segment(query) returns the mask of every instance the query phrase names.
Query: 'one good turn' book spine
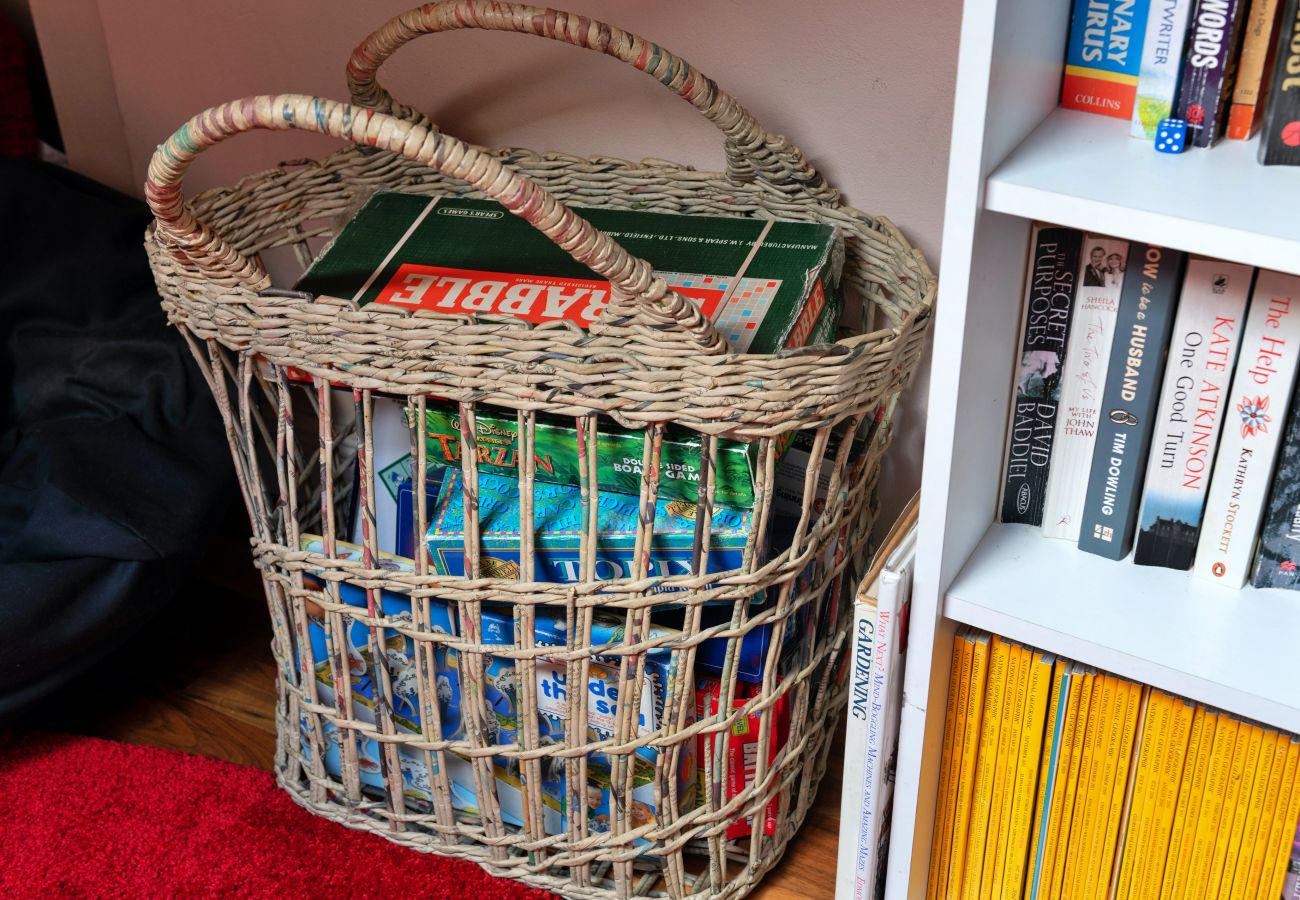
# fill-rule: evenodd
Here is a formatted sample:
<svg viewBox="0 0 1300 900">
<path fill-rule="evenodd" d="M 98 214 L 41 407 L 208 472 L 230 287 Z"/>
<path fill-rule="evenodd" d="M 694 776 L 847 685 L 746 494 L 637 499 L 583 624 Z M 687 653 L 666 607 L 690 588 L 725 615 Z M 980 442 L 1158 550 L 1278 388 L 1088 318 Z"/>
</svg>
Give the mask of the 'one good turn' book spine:
<svg viewBox="0 0 1300 900">
<path fill-rule="evenodd" d="M 1199 538 L 1194 570 L 1198 576 L 1240 589 L 1248 575 L 1264 511 L 1264 505 L 1296 375 L 1300 338 L 1300 276 L 1262 270 L 1257 276 L 1231 392 L 1227 400 L 1233 411 L 1220 443 L 1206 507 L 1205 522 Z"/>
<path fill-rule="evenodd" d="M 1031 244 L 1033 250 L 1027 280 L 1021 342 L 1007 446 L 1001 522 L 1041 525 L 1060 396 L 1060 384 L 1072 317 L 1082 233 L 1074 229 L 1035 224 Z"/>
<path fill-rule="evenodd" d="M 1088 234 L 1083 243 L 1074 312 L 1060 389 L 1059 410 L 1042 522 L 1044 536 L 1077 542 L 1101 408 L 1102 396 L 1124 278 L 1129 242 Z"/>
<path fill-rule="evenodd" d="M 1079 542 L 1080 549 L 1111 559 L 1124 559 L 1132 547 L 1138 506 L 1176 305 L 1186 257 L 1183 252 L 1143 243 L 1133 243 L 1128 256 L 1127 269 L 1108 369 L 1098 433 L 1094 448 Z"/>
<path fill-rule="evenodd" d="M 1223 121 L 1227 102 L 1232 93 L 1243 10 L 1247 0 L 1198 0 L 1191 19 L 1181 88 L 1177 105 L 1177 117 L 1186 120 L 1192 146 L 1211 147 L 1225 130 Z"/>
<path fill-rule="evenodd" d="M 1205 258 L 1192 258 L 1188 263 L 1179 302 L 1148 465 L 1134 558 L 1136 564 L 1158 566 L 1186 571 L 1192 566 L 1222 423 L 1229 411 L 1227 394 L 1237 356 L 1254 268 Z"/>
<path fill-rule="evenodd" d="M 1259 160 L 1263 165 L 1300 165 L 1300 0 L 1287 0 L 1281 19 L 1270 89 L 1267 101 L 1260 143 Z"/>
</svg>

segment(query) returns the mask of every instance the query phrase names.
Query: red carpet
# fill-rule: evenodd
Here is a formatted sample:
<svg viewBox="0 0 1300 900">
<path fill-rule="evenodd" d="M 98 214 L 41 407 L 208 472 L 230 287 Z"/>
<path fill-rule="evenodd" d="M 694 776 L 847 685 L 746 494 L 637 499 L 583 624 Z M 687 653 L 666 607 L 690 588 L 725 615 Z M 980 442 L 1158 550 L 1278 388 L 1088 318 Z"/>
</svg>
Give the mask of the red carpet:
<svg viewBox="0 0 1300 900">
<path fill-rule="evenodd" d="M 194 755 L 91 738 L 51 736 L 0 738 L 0 898 L 91 897 L 423 897 L 545 900 L 549 895 L 487 874 L 475 864 L 406 850 L 376 836 L 344 828 L 307 813 L 280 791 L 269 773 Z"/>
</svg>

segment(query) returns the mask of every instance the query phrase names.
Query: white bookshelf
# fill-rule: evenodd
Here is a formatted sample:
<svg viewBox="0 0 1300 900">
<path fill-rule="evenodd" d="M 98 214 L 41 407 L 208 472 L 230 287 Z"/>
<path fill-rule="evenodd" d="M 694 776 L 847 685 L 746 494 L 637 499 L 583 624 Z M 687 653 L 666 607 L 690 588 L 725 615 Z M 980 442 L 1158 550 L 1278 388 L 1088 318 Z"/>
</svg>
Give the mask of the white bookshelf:
<svg viewBox="0 0 1300 900">
<path fill-rule="evenodd" d="M 1182 573 L 1102 560 L 1024 526 L 998 525 L 996 515 L 1030 224 L 1036 219 L 1300 274 L 1300 169 L 1257 166 L 1255 140 L 1168 156 L 1127 135 L 1127 122 L 1057 109 L 1070 0 L 966 0 L 963 11 L 922 486 L 920 525 L 887 889 L 890 900 L 925 896 L 953 633 L 962 624 L 972 625 L 1289 730 L 1300 731 L 1300 593 L 1225 589 Z"/>
</svg>

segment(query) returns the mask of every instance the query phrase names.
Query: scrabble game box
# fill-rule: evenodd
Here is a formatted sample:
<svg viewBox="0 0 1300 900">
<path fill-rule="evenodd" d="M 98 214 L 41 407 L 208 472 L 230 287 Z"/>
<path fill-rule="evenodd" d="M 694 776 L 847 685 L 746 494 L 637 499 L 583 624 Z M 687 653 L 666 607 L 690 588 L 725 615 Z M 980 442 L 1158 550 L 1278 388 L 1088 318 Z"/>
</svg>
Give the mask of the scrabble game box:
<svg viewBox="0 0 1300 900">
<path fill-rule="evenodd" d="M 534 323 L 567 319 L 588 328 L 609 302 L 610 286 L 527 223 L 491 201 L 382 192 L 375 194 L 313 263 L 297 285 L 300 290 L 370 304 L 462 314 L 513 315 Z M 836 264 L 841 256 L 832 226 L 814 223 L 711 216 L 692 216 L 606 208 L 574 208 L 578 214 L 650 264 L 672 289 L 700 305 L 735 352 L 764 353 L 805 345 L 813 336 L 826 337 L 826 326 L 816 330 L 819 320 L 837 321 L 840 304 Z"/>
</svg>

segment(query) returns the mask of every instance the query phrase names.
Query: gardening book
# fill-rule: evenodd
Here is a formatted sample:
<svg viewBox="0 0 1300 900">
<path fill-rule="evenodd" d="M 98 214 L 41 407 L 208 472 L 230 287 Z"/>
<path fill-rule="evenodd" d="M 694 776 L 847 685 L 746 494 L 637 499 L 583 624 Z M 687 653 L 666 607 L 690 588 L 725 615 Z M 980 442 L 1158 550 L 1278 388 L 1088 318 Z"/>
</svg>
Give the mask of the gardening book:
<svg viewBox="0 0 1300 900">
<path fill-rule="evenodd" d="M 1043 509 L 1043 535 L 1073 541 L 1078 540 L 1094 446 L 1101 417 L 1102 395 L 1114 337 L 1129 242 L 1089 234 L 1084 241 L 1074 313 L 1060 385 L 1060 396 L 1052 462 Z"/>
<path fill-rule="evenodd" d="M 1027 279 L 1019 357 L 1006 453 L 1001 520 L 1007 522 L 1041 525 L 1060 397 L 1062 367 L 1065 360 L 1073 312 L 1082 233 L 1074 229 L 1035 224 L 1031 241 L 1032 254 Z"/>
<path fill-rule="evenodd" d="M 1061 103 L 1063 107 L 1127 119 L 1132 118 L 1138 86 L 1150 0 L 1074 0 L 1068 44 Z"/>
<path fill-rule="evenodd" d="M 566 320 L 588 328 L 610 302 L 610 285 L 525 221 L 489 201 L 383 192 L 375 194 L 313 263 L 297 285 L 299 290 L 370 304 L 451 314 L 509 315 L 537 323 Z M 836 234 L 832 226 L 816 223 L 709 216 L 690 216 L 608 208 L 574 208 L 575 212 L 619 242 L 627 251 L 648 261 L 673 290 L 697 303 L 736 353 L 768 353 L 806 343 L 822 315 L 839 316 Z"/>
<path fill-rule="evenodd" d="M 1189 146 L 1209 147 L 1216 143 L 1225 128 L 1223 121 L 1227 103 L 1232 94 L 1244 8 L 1248 0 L 1198 0 L 1193 12 L 1177 108 L 1177 117 L 1187 122 Z"/>
<path fill-rule="evenodd" d="M 1146 467 L 1155 411 L 1185 259 L 1183 252 L 1135 242 L 1130 247 L 1114 342 L 1111 351 L 1085 503 L 1079 545 L 1081 549 L 1114 560 L 1124 559 L 1132 547 L 1142 480 Z"/>
<path fill-rule="evenodd" d="M 1142 55 L 1136 102 L 1134 108 L 1130 132 L 1133 137 L 1148 140 L 1153 140 L 1159 121 L 1172 115 L 1172 109 L 1177 96 L 1183 65 L 1183 51 L 1186 41 L 1189 12 L 1195 0 L 1151 0 Z"/>
<path fill-rule="evenodd" d="M 1260 141 L 1259 160 L 1263 165 L 1300 165 L 1300 0 L 1286 0 L 1281 17 L 1271 81 Z"/>
<path fill-rule="evenodd" d="M 1252 267 L 1203 258 L 1191 258 L 1184 277 L 1147 470 L 1134 558 L 1135 563 L 1186 570 L 1192 566 L 1219 436 L 1228 411 L 1227 392 L 1235 364 L 1254 271 Z"/>
<path fill-rule="evenodd" d="M 1273 58 L 1273 42 L 1277 34 L 1279 19 L 1279 0 L 1252 0 L 1244 24 L 1244 34 L 1239 67 L 1228 116 L 1227 138 L 1237 140 L 1246 140 L 1252 136 L 1260 123 L 1270 81 Z"/>
<path fill-rule="evenodd" d="M 1272 271 L 1260 271 L 1257 276 L 1237 367 L 1228 401 L 1235 411 L 1231 427 L 1226 428 L 1219 447 L 1206 505 L 1205 524 L 1200 535 L 1194 568 L 1198 576 L 1240 589 L 1250 571 L 1272 474 L 1300 357 L 1300 277 Z"/>
</svg>

